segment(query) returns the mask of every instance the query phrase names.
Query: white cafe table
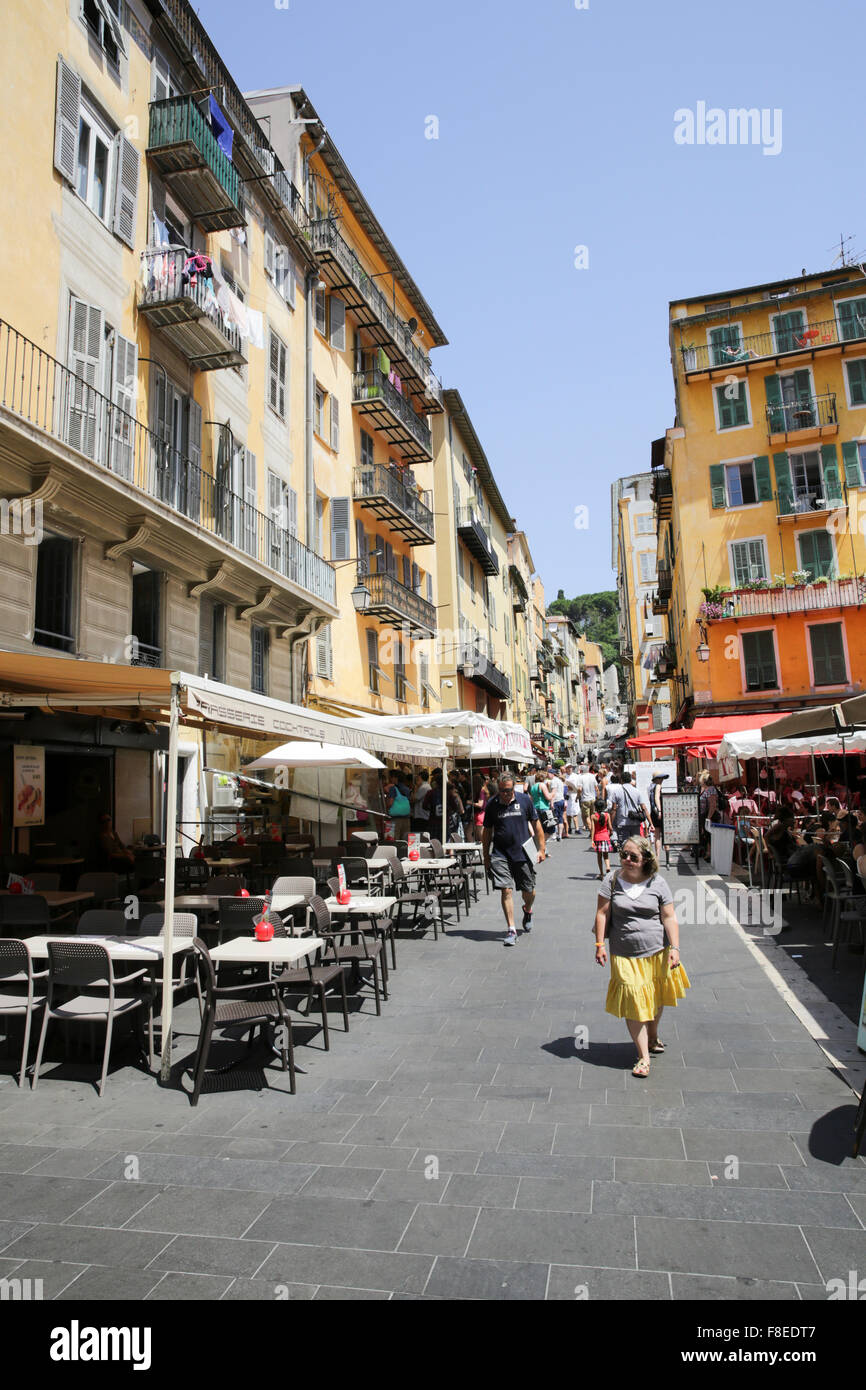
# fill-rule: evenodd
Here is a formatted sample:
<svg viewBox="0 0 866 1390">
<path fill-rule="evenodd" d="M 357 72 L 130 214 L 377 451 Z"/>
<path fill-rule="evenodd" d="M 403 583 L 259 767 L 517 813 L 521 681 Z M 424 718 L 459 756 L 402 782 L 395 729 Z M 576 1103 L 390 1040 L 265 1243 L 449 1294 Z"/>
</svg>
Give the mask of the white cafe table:
<svg viewBox="0 0 866 1390">
<path fill-rule="evenodd" d="M 452 858 L 423 858 L 413 861 L 406 858 L 400 861 L 406 873 L 446 870 L 454 868 L 455 862 Z"/>
<path fill-rule="evenodd" d="M 287 912 L 296 907 L 305 905 L 307 901 L 306 897 L 302 894 L 276 894 L 271 896 L 270 905 L 271 910 L 281 914 Z"/>
<path fill-rule="evenodd" d="M 379 835 L 377 831 L 353 831 L 349 837 L 350 838 L 356 838 L 360 840 L 371 841 L 371 840 L 378 841 L 379 839 Z"/>
<path fill-rule="evenodd" d="M 350 901 L 346 904 L 340 904 L 332 897 L 325 900 L 325 904 L 332 916 L 344 916 L 356 914 L 367 916 L 378 916 L 389 912 L 397 901 L 396 897 L 388 896 L 369 896 L 352 892 Z"/>
<path fill-rule="evenodd" d="M 480 853 L 482 849 L 482 843 L 479 841 L 474 842 L 468 841 L 463 842 L 448 842 L 443 845 L 443 849 L 450 854 L 476 852 Z"/>
<path fill-rule="evenodd" d="M 251 934 L 222 943 L 211 951 L 211 959 L 218 963 L 245 963 L 292 964 L 319 950 L 325 943 L 321 937 L 275 937 L 268 941 L 259 941 Z"/>
<path fill-rule="evenodd" d="M 164 938 L 160 936 L 137 936 L 76 934 L 63 936 L 42 935 L 25 938 L 26 944 L 32 956 L 40 958 L 48 958 L 48 943 L 93 943 L 104 947 L 113 961 L 128 963 L 151 963 L 164 957 Z M 173 953 L 186 952 L 192 948 L 192 939 L 187 937 L 173 937 L 172 945 Z"/>
</svg>

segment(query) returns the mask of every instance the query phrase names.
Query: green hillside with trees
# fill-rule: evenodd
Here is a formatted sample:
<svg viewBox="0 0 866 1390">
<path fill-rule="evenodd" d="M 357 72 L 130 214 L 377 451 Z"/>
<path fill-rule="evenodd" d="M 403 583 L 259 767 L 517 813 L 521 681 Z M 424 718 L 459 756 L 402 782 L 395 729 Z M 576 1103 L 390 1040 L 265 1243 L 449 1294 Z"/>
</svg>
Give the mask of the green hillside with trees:
<svg viewBox="0 0 866 1390">
<path fill-rule="evenodd" d="M 564 591 L 560 589 L 555 600 L 548 605 L 548 613 L 564 615 L 570 618 L 579 632 L 600 646 L 606 666 L 612 663 L 616 665 L 622 679 L 622 670 L 619 640 L 619 617 L 618 596 L 615 590 L 583 595 L 570 599 L 565 598 Z"/>
</svg>

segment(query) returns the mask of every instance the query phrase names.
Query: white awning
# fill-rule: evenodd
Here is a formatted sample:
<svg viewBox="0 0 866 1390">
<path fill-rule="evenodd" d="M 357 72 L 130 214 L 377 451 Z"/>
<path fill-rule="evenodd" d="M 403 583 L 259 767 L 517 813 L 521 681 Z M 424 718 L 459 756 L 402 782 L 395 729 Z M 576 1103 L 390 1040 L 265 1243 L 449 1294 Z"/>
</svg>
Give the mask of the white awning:
<svg viewBox="0 0 866 1390">
<path fill-rule="evenodd" d="M 521 726 L 510 722 L 494 720 L 483 714 L 467 710 L 446 710 L 441 712 L 404 716 L 370 716 L 359 722 L 385 729 L 398 730 L 431 736 L 435 734 L 446 740 L 451 755 L 476 758 L 499 758 L 520 763 L 533 761 L 534 756 L 531 746 L 529 733 Z"/>
</svg>

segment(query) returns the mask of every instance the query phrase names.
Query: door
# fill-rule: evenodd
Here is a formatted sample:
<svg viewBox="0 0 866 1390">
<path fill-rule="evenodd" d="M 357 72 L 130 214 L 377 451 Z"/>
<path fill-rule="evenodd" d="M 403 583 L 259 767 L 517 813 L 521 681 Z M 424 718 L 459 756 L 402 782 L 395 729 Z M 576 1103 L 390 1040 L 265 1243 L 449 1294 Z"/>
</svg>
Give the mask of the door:
<svg viewBox="0 0 866 1390">
<path fill-rule="evenodd" d="M 793 507 L 796 512 L 807 512 L 815 509 L 816 505 L 823 502 L 823 483 L 820 456 L 816 450 L 790 456 L 793 492 Z"/>
</svg>

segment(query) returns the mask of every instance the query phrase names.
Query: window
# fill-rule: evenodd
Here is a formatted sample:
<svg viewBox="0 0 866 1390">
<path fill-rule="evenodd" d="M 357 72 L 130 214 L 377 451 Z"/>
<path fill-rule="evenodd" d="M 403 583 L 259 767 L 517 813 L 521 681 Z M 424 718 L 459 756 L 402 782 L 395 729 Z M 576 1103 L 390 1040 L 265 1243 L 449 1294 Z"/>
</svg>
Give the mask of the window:
<svg viewBox="0 0 866 1390">
<path fill-rule="evenodd" d="M 295 303 L 295 277 L 293 260 L 287 246 L 277 245 L 274 252 L 274 283 L 278 292 L 288 305 L 293 308 Z"/>
<path fill-rule="evenodd" d="M 330 341 L 333 348 L 340 351 L 346 350 L 346 307 L 344 302 L 336 296 L 331 296 L 329 305 L 330 331 Z"/>
<path fill-rule="evenodd" d="M 339 404 L 333 393 L 330 398 L 330 447 L 335 452 L 339 452 L 340 446 L 340 437 Z"/>
<path fill-rule="evenodd" d="M 135 245 L 139 156 L 135 146 L 122 134 L 110 127 L 83 92 L 81 80 L 76 71 L 59 57 L 57 65 L 55 123 L 54 166 L 72 188 L 102 222 L 130 247 Z"/>
<path fill-rule="evenodd" d="M 104 425 L 98 392 L 102 383 L 101 375 L 104 337 L 102 310 L 71 295 L 68 337 L 68 365 L 75 377 L 68 392 L 66 430 L 66 439 L 71 447 L 91 458 L 96 458 L 101 451 L 99 434 Z"/>
<path fill-rule="evenodd" d="M 811 371 L 807 369 L 801 369 L 794 372 L 776 375 L 768 375 L 765 379 L 765 385 L 768 419 L 771 433 L 787 432 L 814 427 L 816 423 L 814 393 Z"/>
<path fill-rule="evenodd" d="M 753 460 L 746 463 L 725 465 L 725 473 L 728 507 L 738 507 L 752 504 L 758 501 Z"/>
<path fill-rule="evenodd" d="M 331 560 L 337 562 L 344 561 L 350 559 L 350 511 L 351 503 L 349 497 L 333 497 L 330 505 L 331 521 Z"/>
<path fill-rule="evenodd" d="M 120 12 L 120 0 L 82 0 L 81 13 L 83 20 L 104 52 L 107 59 L 116 69 L 119 65 L 119 55 L 126 52 L 119 20 Z"/>
<path fill-rule="evenodd" d="M 708 341 L 712 366 L 724 365 L 741 359 L 742 353 L 740 326 L 736 324 L 728 324 L 720 327 L 713 328 L 708 331 Z"/>
<path fill-rule="evenodd" d="M 635 519 L 635 534 L 653 534 L 656 529 L 656 525 L 655 518 L 650 514 L 640 514 Z"/>
<path fill-rule="evenodd" d="M 866 298 L 856 298 L 838 301 L 836 305 L 840 337 L 845 341 L 857 340 L 866 337 Z"/>
<path fill-rule="evenodd" d="M 846 484 L 849 488 L 863 486 L 866 479 L 866 443 L 857 441 L 843 443 L 842 448 Z"/>
<path fill-rule="evenodd" d="M 418 658 L 418 668 L 420 687 L 420 702 L 423 709 L 430 709 L 430 694 L 431 688 L 429 682 L 429 656 L 423 653 L 419 653 Z"/>
<path fill-rule="evenodd" d="M 730 543 L 730 556 L 732 583 L 734 588 L 740 588 L 769 577 L 764 539 L 759 538 Z"/>
<path fill-rule="evenodd" d="M 800 532 L 797 539 L 801 570 L 808 571 L 811 579 L 821 578 L 834 579 L 836 570 L 834 544 L 830 533 L 824 529 Z"/>
<path fill-rule="evenodd" d="M 320 334 L 327 337 L 327 301 L 325 291 L 316 289 L 315 294 L 314 306 L 315 324 L 316 328 Z"/>
<path fill-rule="evenodd" d="M 370 692 L 380 694 L 380 680 L 389 679 L 381 669 L 379 664 L 378 641 L 378 635 L 375 629 L 366 629 L 368 668 L 368 681 Z"/>
<path fill-rule="evenodd" d="M 774 638 L 772 629 L 742 633 L 742 648 L 745 677 L 745 687 L 747 692 L 776 689 L 778 685 Z"/>
<path fill-rule="evenodd" d="M 848 678 L 842 627 L 842 623 L 821 623 L 809 625 L 809 634 L 813 679 L 814 686 L 838 685 L 846 683 Z"/>
<path fill-rule="evenodd" d="M 771 317 L 771 323 L 776 353 L 789 352 L 802 345 L 804 332 L 806 328 L 805 317 L 802 310 L 797 310 Z"/>
<path fill-rule="evenodd" d="M 73 589 L 75 556 L 75 543 L 68 538 L 45 533 L 37 549 L 36 568 L 36 588 L 34 622 L 34 643 L 68 652 L 74 650 L 75 640 L 73 631 L 74 617 Z"/>
<path fill-rule="evenodd" d="M 473 598 L 474 599 L 476 593 L 475 574 L 475 566 L 474 561 L 470 560 L 469 563 L 469 575 L 470 591 Z"/>
<path fill-rule="evenodd" d="M 638 556 L 640 581 L 644 583 L 652 581 L 656 576 L 657 555 L 655 551 L 648 550 L 640 551 Z"/>
<path fill-rule="evenodd" d="M 394 667 L 394 674 L 395 698 L 399 701 L 405 702 L 407 698 L 407 683 L 405 665 L 405 650 L 402 639 L 397 639 L 395 650 Z"/>
<path fill-rule="evenodd" d="M 367 468 L 372 468 L 374 463 L 374 442 L 372 436 L 362 429 L 360 430 L 360 444 L 361 466 Z"/>
<path fill-rule="evenodd" d="M 848 401 L 850 406 L 866 406 L 866 358 L 860 358 L 846 363 Z"/>
<path fill-rule="evenodd" d="M 426 576 L 426 597 L 428 602 L 433 603 L 433 585 L 432 574 L 428 572 Z"/>
<path fill-rule="evenodd" d="M 251 629 L 251 683 L 250 688 L 252 692 L 267 695 L 269 644 L 269 632 L 267 628 L 254 625 Z"/>
<path fill-rule="evenodd" d="M 286 416 L 287 349 L 281 339 L 271 329 L 269 347 L 269 405 L 283 421 Z"/>
<path fill-rule="evenodd" d="M 715 386 L 715 396 L 717 419 L 717 429 L 721 431 L 750 425 L 748 389 L 744 381 Z"/>
<path fill-rule="evenodd" d="M 199 675 L 221 682 L 225 680 L 226 607 L 206 594 L 200 599 L 199 628 Z"/>
<path fill-rule="evenodd" d="M 323 388 L 316 382 L 315 389 L 314 420 L 314 428 L 315 432 L 320 438 L 324 438 L 324 428 L 325 406 L 326 393 Z"/>
<path fill-rule="evenodd" d="M 161 611 L 162 575 L 136 562 L 133 566 L 132 593 L 131 649 L 130 664 L 157 667 L 161 665 L 162 656 L 161 643 Z"/>
</svg>

